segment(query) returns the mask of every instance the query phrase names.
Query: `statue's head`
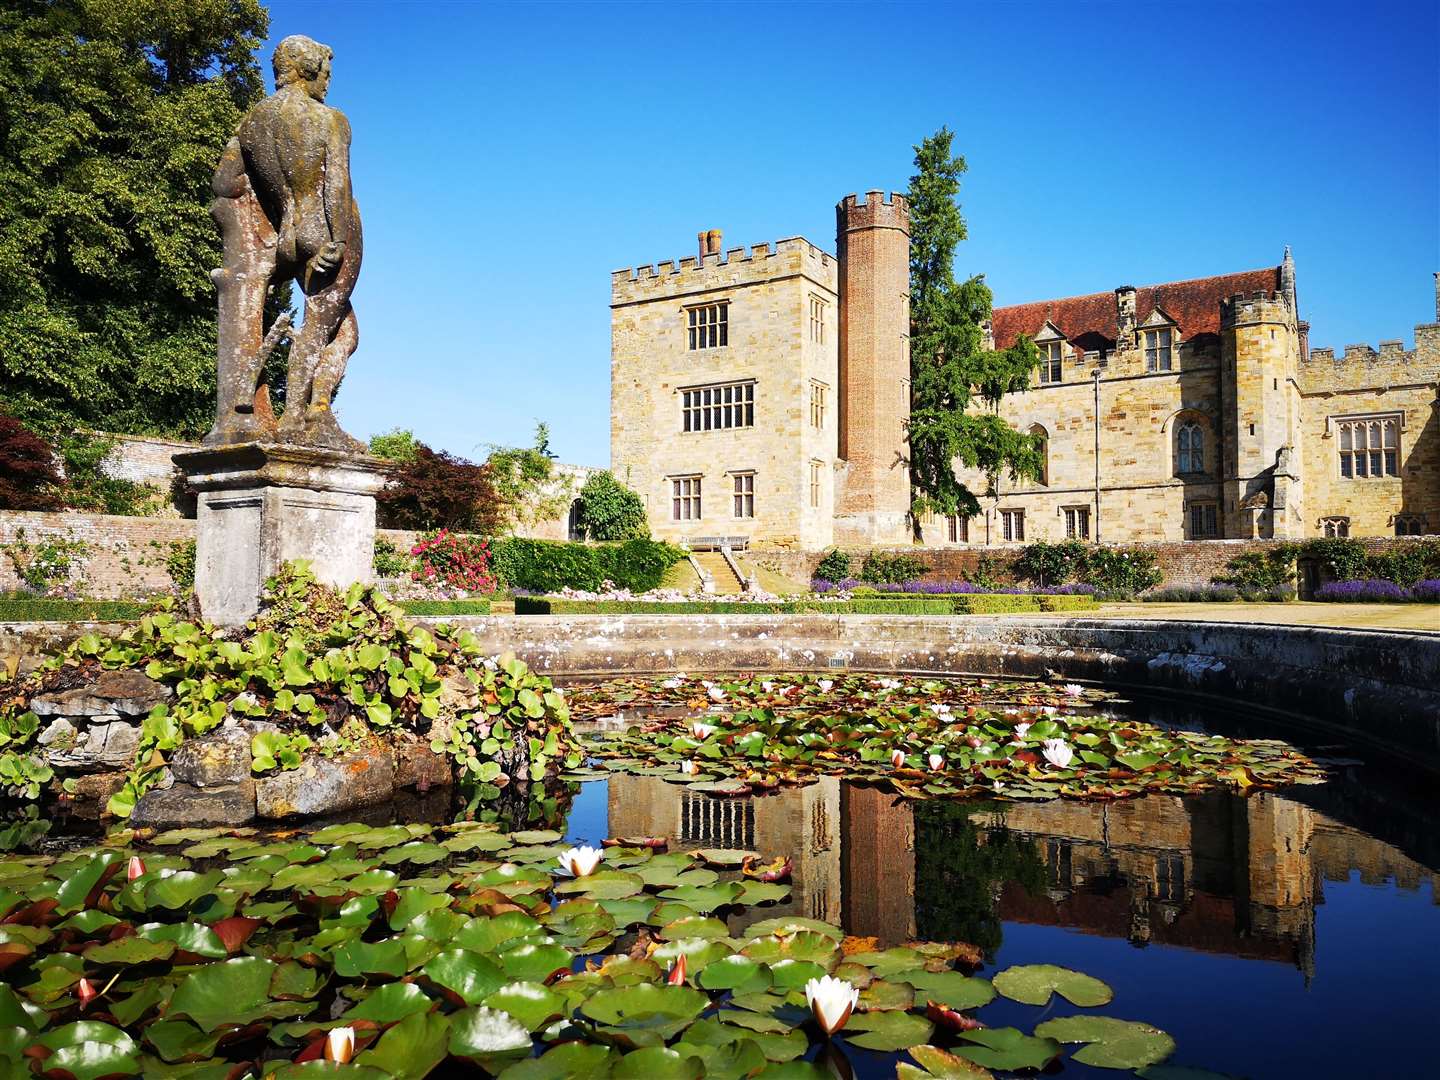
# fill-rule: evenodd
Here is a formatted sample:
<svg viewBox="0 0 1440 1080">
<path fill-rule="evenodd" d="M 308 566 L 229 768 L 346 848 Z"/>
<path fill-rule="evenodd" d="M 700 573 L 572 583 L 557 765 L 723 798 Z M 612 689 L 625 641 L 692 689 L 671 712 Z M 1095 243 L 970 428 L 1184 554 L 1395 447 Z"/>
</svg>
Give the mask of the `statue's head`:
<svg viewBox="0 0 1440 1080">
<path fill-rule="evenodd" d="M 272 63 L 277 90 L 293 85 L 298 86 L 317 101 L 323 101 L 328 88 L 333 50 L 303 35 L 292 35 L 283 39 L 277 46 L 273 55 Z"/>
</svg>

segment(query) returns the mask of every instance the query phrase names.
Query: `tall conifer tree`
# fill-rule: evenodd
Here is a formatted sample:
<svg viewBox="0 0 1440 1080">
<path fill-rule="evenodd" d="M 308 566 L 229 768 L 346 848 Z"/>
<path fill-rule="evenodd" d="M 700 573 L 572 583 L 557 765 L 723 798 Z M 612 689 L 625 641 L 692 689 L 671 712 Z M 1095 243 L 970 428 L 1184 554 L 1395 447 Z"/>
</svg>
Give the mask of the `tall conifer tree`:
<svg viewBox="0 0 1440 1080">
<path fill-rule="evenodd" d="M 952 270 L 956 248 L 968 233 L 956 199 L 967 163 L 952 152 L 953 133 L 944 127 L 915 147 L 915 168 L 908 194 L 911 228 L 910 262 L 912 407 L 909 434 L 913 513 L 917 523 L 928 513 L 972 515 L 981 511 L 977 496 L 956 476 L 955 465 L 983 470 L 991 488 L 1005 470 L 1014 478 L 1038 478 L 1042 462 L 1038 438 L 1016 431 L 996 412 L 1004 394 L 1025 389 L 1039 358 L 1033 342 L 1023 335 L 1006 350 L 986 349 L 982 327 L 991 317 L 994 299 L 981 274 L 957 283 Z"/>
</svg>

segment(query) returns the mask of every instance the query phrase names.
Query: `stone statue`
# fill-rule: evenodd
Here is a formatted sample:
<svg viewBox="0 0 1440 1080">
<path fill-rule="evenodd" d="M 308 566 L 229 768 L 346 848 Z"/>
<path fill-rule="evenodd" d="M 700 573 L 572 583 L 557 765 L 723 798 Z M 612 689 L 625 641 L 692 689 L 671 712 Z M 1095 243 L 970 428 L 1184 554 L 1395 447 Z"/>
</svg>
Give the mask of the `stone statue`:
<svg viewBox="0 0 1440 1080">
<path fill-rule="evenodd" d="M 362 451 L 365 447 L 342 431 L 330 410 L 330 401 L 359 340 L 356 320 L 350 301 L 362 260 L 361 222 L 350 184 L 350 124 L 341 112 L 323 104 L 330 78 L 332 50 L 304 36 L 288 36 L 277 45 L 273 59 L 276 92 L 249 110 L 224 151 L 214 176 L 212 214 L 223 231 L 224 267 L 213 272 L 219 295 L 218 404 L 216 425 L 205 440 L 209 446 L 268 440 L 347 451 Z M 264 333 L 264 304 L 271 285 L 293 280 L 305 296 L 303 325 L 295 334 L 283 315 Z M 286 408 L 277 425 L 263 378 L 264 361 L 286 335 L 292 337 L 286 380 Z"/>
</svg>

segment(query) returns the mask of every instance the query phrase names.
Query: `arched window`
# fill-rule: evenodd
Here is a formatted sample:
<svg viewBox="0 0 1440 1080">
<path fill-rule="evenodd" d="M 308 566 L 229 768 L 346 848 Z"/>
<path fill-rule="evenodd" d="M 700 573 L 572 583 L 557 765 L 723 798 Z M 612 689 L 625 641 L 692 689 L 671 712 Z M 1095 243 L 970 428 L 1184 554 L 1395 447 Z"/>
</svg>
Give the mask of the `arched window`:
<svg viewBox="0 0 1440 1080">
<path fill-rule="evenodd" d="M 1187 422 L 1178 426 L 1177 441 L 1177 460 L 1176 471 L 1178 475 L 1205 473 L 1205 437 L 1203 428 L 1197 422 Z"/>
<path fill-rule="evenodd" d="M 1041 424 L 1035 424 L 1030 427 L 1028 434 L 1038 437 L 1040 441 L 1039 447 L 1041 460 L 1037 483 L 1041 486 L 1049 486 L 1049 439 L 1047 430 Z"/>
</svg>

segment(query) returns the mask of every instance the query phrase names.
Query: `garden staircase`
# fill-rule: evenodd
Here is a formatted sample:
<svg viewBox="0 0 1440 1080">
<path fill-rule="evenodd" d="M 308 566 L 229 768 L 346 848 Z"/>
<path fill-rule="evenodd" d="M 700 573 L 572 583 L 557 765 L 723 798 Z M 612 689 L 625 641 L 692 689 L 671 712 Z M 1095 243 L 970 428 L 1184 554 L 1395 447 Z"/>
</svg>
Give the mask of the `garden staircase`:
<svg viewBox="0 0 1440 1080">
<path fill-rule="evenodd" d="M 695 551 L 691 557 L 714 582 L 714 593 L 730 595 L 742 592 L 742 583 L 722 553 L 718 551 Z"/>
</svg>

